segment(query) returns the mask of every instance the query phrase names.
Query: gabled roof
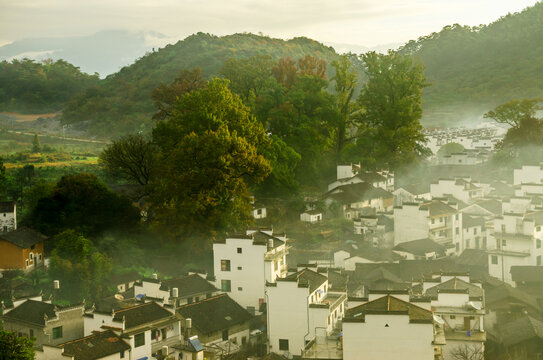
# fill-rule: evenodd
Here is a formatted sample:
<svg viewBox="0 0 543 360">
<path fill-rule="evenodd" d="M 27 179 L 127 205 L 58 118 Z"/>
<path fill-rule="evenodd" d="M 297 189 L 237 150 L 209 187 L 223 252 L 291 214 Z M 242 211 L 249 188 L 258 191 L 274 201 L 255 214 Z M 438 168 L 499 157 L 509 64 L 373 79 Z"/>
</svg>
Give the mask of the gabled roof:
<svg viewBox="0 0 543 360">
<path fill-rule="evenodd" d="M 496 215 L 501 215 L 502 213 L 502 202 L 497 200 L 490 199 L 488 200 L 481 200 L 475 203 L 475 204 Z"/>
<path fill-rule="evenodd" d="M 460 265 L 466 265 L 486 267 L 488 266 L 488 255 L 485 250 L 475 249 L 465 249 L 456 259 L 456 263 Z"/>
<path fill-rule="evenodd" d="M 470 298 L 482 298 L 484 293 L 483 289 L 478 286 L 465 281 L 456 277 L 455 277 L 445 282 L 441 283 L 426 290 L 426 295 L 436 297 L 440 291 L 454 290 L 467 290 Z"/>
<path fill-rule="evenodd" d="M 505 301 L 509 304 L 514 303 L 521 303 L 525 305 L 530 306 L 533 310 L 540 311 L 540 307 L 535 297 L 519 289 L 504 283 L 504 284 L 495 288 L 491 290 L 486 293 L 485 301 L 488 307 L 491 309 L 493 304 L 503 301 Z"/>
<path fill-rule="evenodd" d="M 0 202 L 0 213 L 10 213 L 14 212 L 15 206 L 15 202 L 11 201 L 6 201 L 8 202 Z"/>
<path fill-rule="evenodd" d="M 480 227 L 485 228 L 485 219 L 480 217 L 473 217 L 469 215 L 465 214 L 463 214 L 462 221 L 462 226 L 464 229 L 473 227 L 478 226 L 482 226 Z"/>
<path fill-rule="evenodd" d="M 179 297 L 189 297 L 192 295 L 217 291 L 218 289 L 209 282 L 197 274 L 189 275 L 174 279 L 165 280 L 161 283 L 171 289 L 178 288 L 179 293 Z"/>
<path fill-rule="evenodd" d="M 159 305 L 153 302 L 147 303 L 115 311 L 114 319 L 119 321 L 126 320 L 125 327 L 127 329 L 148 323 L 165 319 L 174 316 L 171 312 Z"/>
<path fill-rule="evenodd" d="M 338 271 L 333 270 L 329 268 L 328 271 L 328 280 L 330 289 L 337 290 L 342 290 L 342 291 L 346 288 L 347 280 L 347 276 L 346 276 L 342 274 Z"/>
<path fill-rule="evenodd" d="M 441 255 L 445 255 L 445 248 L 443 245 L 439 244 L 432 240 L 425 238 L 427 239 L 422 239 L 405 242 L 399 244 L 394 247 L 393 250 L 410 253 L 419 256 L 425 256 L 425 254 L 430 252 L 434 252 Z"/>
<path fill-rule="evenodd" d="M 385 314 L 395 315 L 403 313 L 408 315 L 411 322 L 433 323 L 433 317 L 432 312 L 410 303 L 397 298 L 389 294 L 377 299 L 355 307 L 351 309 L 347 310 L 346 319 L 354 319 L 362 317 L 363 319 L 366 315 L 373 314 Z"/>
<path fill-rule="evenodd" d="M 533 212 L 527 213 L 524 218 L 524 219 L 533 221 L 535 226 L 539 226 L 543 225 L 543 211 L 535 211 Z"/>
<path fill-rule="evenodd" d="M 325 194 L 325 197 L 333 199 L 343 204 L 349 204 L 362 201 L 380 198 L 393 198 L 393 194 L 381 188 L 376 188 L 367 182 L 360 182 L 362 183 L 357 183 L 338 186 Z"/>
<path fill-rule="evenodd" d="M 512 280 L 516 282 L 543 283 L 543 266 L 513 266 L 509 269 L 512 276 Z"/>
<path fill-rule="evenodd" d="M 362 276 L 361 279 L 367 281 L 373 282 L 378 281 L 385 280 L 397 283 L 403 283 L 404 281 L 400 278 L 388 270 L 382 267 L 379 267 Z"/>
<path fill-rule="evenodd" d="M 64 354 L 73 356 L 77 360 L 93 360 L 100 359 L 107 356 L 116 354 L 131 349 L 130 345 L 123 340 L 111 330 L 108 330 L 100 332 L 96 331 L 92 335 L 62 344 L 58 345 L 64 349 Z"/>
<path fill-rule="evenodd" d="M 453 214 L 457 212 L 457 210 L 442 202 L 438 200 L 433 200 L 433 201 L 425 203 L 423 203 L 420 207 L 420 209 L 428 210 L 430 216 L 435 216 Z"/>
<path fill-rule="evenodd" d="M 308 284 L 310 293 L 314 292 L 318 288 L 329 278 L 312 270 L 306 268 L 294 273 L 289 275 L 284 278 L 291 280 L 295 279 L 301 284 Z"/>
<path fill-rule="evenodd" d="M 26 227 L 22 227 L 15 230 L 4 233 L 0 233 L 0 240 L 4 240 L 17 246 L 24 249 L 30 248 L 33 245 L 43 242 L 48 237 L 32 229 Z"/>
<path fill-rule="evenodd" d="M 529 316 L 525 316 L 502 326 L 500 330 L 502 343 L 506 346 L 510 346 L 518 344 L 525 341 L 531 340 L 535 338 L 539 339 L 543 339 L 543 322 L 540 321 Z"/>
<path fill-rule="evenodd" d="M 430 193 L 430 187 L 429 183 L 415 183 L 413 184 L 405 185 L 398 188 L 401 188 L 413 195 L 418 195 Z"/>
<path fill-rule="evenodd" d="M 399 261 L 402 257 L 390 249 L 380 248 L 372 246 L 366 243 L 360 246 L 356 245 L 356 248 L 351 245 L 346 245 L 341 248 L 348 252 L 352 257 L 356 256 L 375 262 L 390 262 Z"/>
<path fill-rule="evenodd" d="M 215 332 L 225 330 L 235 325 L 242 324 L 250 320 L 253 317 L 243 307 L 233 300 L 226 294 L 220 294 L 220 295 L 193 303 L 184 305 L 177 308 L 177 312 L 185 319 L 192 318 L 192 324 L 201 334 L 211 334 Z"/>
<path fill-rule="evenodd" d="M 20 321 L 34 324 L 42 326 L 45 326 L 45 316 L 52 318 L 56 317 L 55 305 L 48 303 L 40 301 L 28 300 L 7 313 L 8 314 L 3 315 L 3 318 L 10 321 Z"/>
</svg>

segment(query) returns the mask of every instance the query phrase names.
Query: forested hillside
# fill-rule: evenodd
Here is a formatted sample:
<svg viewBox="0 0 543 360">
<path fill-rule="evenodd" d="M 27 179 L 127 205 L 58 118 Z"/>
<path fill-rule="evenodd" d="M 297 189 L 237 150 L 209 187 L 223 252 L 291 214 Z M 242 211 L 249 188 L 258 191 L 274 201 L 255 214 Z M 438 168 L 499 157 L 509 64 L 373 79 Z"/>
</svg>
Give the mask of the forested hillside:
<svg viewBox="0 0 543 360">
<path fill-rule="evenodd" d="M 65 104 L 74 94 L 81 93 L 86 89 L 97 84 L 99 79 L 97 75 L 89 75 L 80 71 L 77 67 L 62 60 L 54 61 L 35 62 L 31 60 L 26 59 L 9 62 L 5 61 L 0 62 L 0 111 L 7 111 L 28 113 L 51 112 L 61 111 Z"/>
<path fill-rule="evenodd" d="M 88 90 L 85 94 L 74 97 L 64 111 L 64 121 L 71 124 L 86 122 L 92 132 L 102 135 L 113 135 L 142 130 L 149 130 L 152 126 L 151 116 L 155 110 L 151 96 L 152 90 L 160 84 L 171 83 L 183 69 L 201 68 L 204 77 L 208 78 L 218 73 L 225 61 L 231 58 L 246 58 L 257 55 L 269 55 L 275 60 L 289 56 L 296 60 L 308 55 L 329 61 L 339 58 L 333 49 L 315 41 L 305 38 L 296 38 L 288 41 L 250 34 L 237 34 L 220 37 L 199 33 L 140 58 L 132 65 L 125 68 L 101 81 L 100 86 Z"/>
<path fill-rule="evenodd" d="M 421 58 L 426 67 L 425 73 L 432 86 L 424 90 L 423 103 L 427 119 L 438 112 L 446 118 L 458 121 L 458 109 L 471 109 L 481 114 L 497 105 L 509 100 L 543 96 L 543 3 L 540 2 L 520 13 L 509 14 L 490 24 L 472 28 L 456 24 L 445 28 L 441 31 L 408 43 L 402 48 L 401 52 L 413 54 Z"/>
</svg>

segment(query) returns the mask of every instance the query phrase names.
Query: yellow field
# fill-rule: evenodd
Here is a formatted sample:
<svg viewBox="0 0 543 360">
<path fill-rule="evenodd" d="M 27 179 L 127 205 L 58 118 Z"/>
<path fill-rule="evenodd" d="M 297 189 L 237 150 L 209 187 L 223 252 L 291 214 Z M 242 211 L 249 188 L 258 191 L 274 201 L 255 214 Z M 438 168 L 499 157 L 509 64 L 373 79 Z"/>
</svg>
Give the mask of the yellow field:
<svg viewBox="0 0 543 360">
<path fill-rule="evenodd" d="M 39 118 L 50 118 L 54 117 L 58 115 L 58 113 L 52 113 L 36 114 L 24 115 L 16 113 L 4 112 L 0 112 L 0 115 L 5 115 L 14 116 L 16 117 L 15 121 L 18 122 L 25 122 L 34 121 L 38 119 Z"/>
</svg>

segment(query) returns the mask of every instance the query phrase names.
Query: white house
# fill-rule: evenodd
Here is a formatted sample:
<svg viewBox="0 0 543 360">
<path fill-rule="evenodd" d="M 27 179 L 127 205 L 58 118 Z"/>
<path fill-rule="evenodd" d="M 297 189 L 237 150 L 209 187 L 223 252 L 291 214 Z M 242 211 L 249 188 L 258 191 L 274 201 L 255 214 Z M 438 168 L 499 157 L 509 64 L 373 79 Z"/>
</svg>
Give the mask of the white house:
<svg viewBox="0 0 543 360">
<path fill-rule="evenodd" d="M 394 208 L 394 225 L 395 229 L 394 236 L 394 244 L 397 245 L 403 242 L 428 238 L 440 244 L 447 245 L 452 243 L 452 228 L 453 218 L 457 211 L 456 209 L 439 200 L 422 203 L 405 203 L 401 206 Z"/>
<path fill-rule="evenodd" d="M 7 202 L 0 202 L 0 232 L 7 232 L 12 231 L 17 229 L 16 210 L 16 203 L 12 201 Z"/>
<path fill-rule="evenodd" d="M 267 283 L 266 289 L 267 303 L 268 330 L 270 351 L 287 357 L 300 356 L 305 348 L 317 335 L 320 329 L 326 334 L 331 334 L 337 327 L 344 314 L 347 296 L 345 292 L 334 292 L 330 289 L 327 276 L 323 273 L 316 272 L 307 268 L 303 268 L 295 273 L 291 274 L 284 278 L 277 278 L 275 282 Z"/>
<path fill-rule="evenodd" d="M 254 219 L 263 219 L 267 217 L 267 209 L 265 206 L 259 205 L 253 205 L 253 207 L 252 214 Z"/>
<path fill-rule="evenodd" d="M 542 245 L 543 237 L 543 211 L 537 211 L 524 214 L 509 213 L 494 219 L 494 236 L 496 243 L 493 250 L 488 250 L 489 262 L 489 274 L 511 284 L 513 283 L 510 272 L 511 266 L 543 266 L 543 249 Z"/>
<path fill-rule="evenodd" d="M 421 183 L 411 184 L 402 186 L 395 189 L 393 193 L 394 197 L 394 206 L 400 206 L 404 203 L 410 203 L 428 201 L 432 199 L 430 192 L 430 188 L 429 184 Z"/>
<path fill-rule="evenodd" d="M 435 183 L 430 183 L 430 192 L 433 198 L 440 197 L 447 197 L 449 194 L 457 199 L 467 203 L 471 203 L 483 197 L 483 189 L 471 182 L 460 178 L 458 179 L 440 179 Z"/>
<path fill-rule="evenodd" d="M 431 298 L 431 307 L 434 314 L 442 320 L 444 329 L 446 345 L 442 347 L 444 360 L 456 359 L 455 355 L 464 350 L 469 351 L 473 358 L 481 358 L 484 353 L 484 344 L 486 340 L 486 334 L 483 324 L 483 319 L 485 312 L 484 291 L 481 283 L 471 282 L 468 274 L 442 274 L 423 282 L 424 295 Z"/>
<path fill-rule="evenodd" d="M 524 165 L 519 169 L 514 169 L 513 177 L 513 181 L 514 185 L 519 185 L 529 183 L 539 184 L 543 183 L 543 163 L 537 165 Z"/>
<path fill-rule="evenodd" d="M 434 320 L 432 312 L 409 302 L 408 294 L 402 300 L 396 296 L 388 295 L 381 295 L 376 299 L 368 299 L 364 303 L 348 310 L 343 320 L 343 359 L 348 360 L 368 359 L 393 360 L 399 359 L 412 360 L 434 360 L 434 347 L 441 342 L 437 340 L 437 332 L 434 328 Z"/>
<path fill-rule="evenodd" d="M 213 243 L 214 271 L 216 282 L 216 287 L 227 293 L 237 302 L 247 309 L 251 314 L 257 312 L 265 301 L 265 282 L 273 282 L 279 277 L 285 276 L 287 271 L 286 260 L 286 255 L 288 251 L 286 234 L 275 234 L 271 230 L 247 230 L 246 234 L 229 236 L 222 242 Z"/>
<path fill-rule="evenodd" d="M 349 219 L 353 219 L 365 213 L 369 209 L 372 211 L 385 212 L 393 210 L 394 198 L 393 194 L 379 187 L 375 187 L 367 182 L 354 183 L 356 184 L 341 185 L 326 193 L 324 197 L 327 206 L 336 201 L 340 205 L 344 216 Z"/>
<path fill-rule="evenodd" d="M 95 309 L 83 315 L 85 336 L 92 335 L 93 331 L 104 329 L 112 329 L 119 332 L 131 348 L 132 359 L 139 359 L 152 356 L 152 355 L 162 351 L 163 346 L 170 346 L 179 345 L 182 341 L 182 334 L 179 320 L 175 315 L 175 308 L 167 306 L 163 307 L 153 302 L 136 304 L 125 308 L 115 308 L 107 312 Z"/>
<path fill-rule="evenodd" d="M 308 210 L 300 214 L 300 221 L 309 223 L 314 224 L 319 222 L 322 221 L 322 212 L 318 210 Z"/>
</svg>

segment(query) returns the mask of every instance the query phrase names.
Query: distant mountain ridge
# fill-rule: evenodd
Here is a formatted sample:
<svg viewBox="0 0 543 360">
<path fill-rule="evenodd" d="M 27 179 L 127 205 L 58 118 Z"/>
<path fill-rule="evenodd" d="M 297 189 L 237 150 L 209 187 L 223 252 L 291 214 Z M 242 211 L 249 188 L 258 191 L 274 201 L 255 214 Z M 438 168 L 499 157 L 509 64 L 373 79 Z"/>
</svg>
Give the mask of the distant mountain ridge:
<svg viewBox="0 0 543 360">
<path fill-rule="evenodd" d="M 6 60 L 27 58 L 38 60 L 52 59 L 57 60 L 62 59 L 78 67 L 84 72 L 91 74 L 97 72 L 102 77 L 117 72 L 122 67 L 132 63 L 147 52 L 165 45 L 168 40 L 163 34 L 152 32 L 136 32 L 125 30 L 105 30 L 86 36 L 80 36 L 56 38 L 31 38 L 18 40 L 0 47 L 0 61 Z"/>
</svg>

